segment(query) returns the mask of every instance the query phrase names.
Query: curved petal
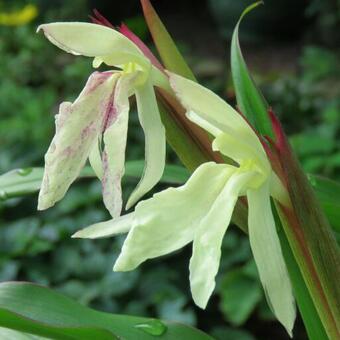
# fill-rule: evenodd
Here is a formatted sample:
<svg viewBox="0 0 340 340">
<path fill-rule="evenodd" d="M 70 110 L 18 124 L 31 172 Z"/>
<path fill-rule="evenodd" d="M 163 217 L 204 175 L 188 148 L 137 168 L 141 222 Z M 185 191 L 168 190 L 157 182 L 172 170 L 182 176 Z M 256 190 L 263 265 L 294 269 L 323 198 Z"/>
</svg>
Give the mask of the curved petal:
<svg viewBox="0 0 340 340">
<path fill-rule="evenodd" d="M 141 66 L 144 71 L 149 72 L 151 66 L 151 62 L 143 56 L 139 54 L 134 54 L 130 52 L 127 52 L 123 50 L 112 51 L 109 55 L 99 56 L 95 57 L 92 64 L 94 68 L 98 68 L 102 63 L 104 63 L 109 66 L 115 66 L 123 69 L 123 65 L 129 63 L 135 63 Z"/>
<path fill-rule="evenodd" d="M 220 134 L 213 140 L 212 147 L 214 151 L 218 151 L 236 161 L 240 164 L 246 160 L 251 160 L 255 162 L 260 167 L 259 171 L 268 176 L 271 170 L 271 167 L 267 157 L 263 149 L 259 153 L 256 147 L 257 145 L 245 143 L 243 139 L 235 133 L 233 132 L 228 134 L 224 133 Z"/>
<path fill-rule="evenodd" d="M 85 228 L 78 231 L 72 235 L 72 238 L 86 238 L 93 239 L 106 237 L 110 237 L 118 234 L 125 233 L 129 232 L 132 226 L 134 217 L 134 213 L 132 213 L 107 221 L 98 223 Z"/>
<path fill-rule="evenodd" d="M 137 202 L 140 198 L 157 184 L 163 173 L 165 165 L 166 149 L 166 143 L 165 130 L 161 120 L 153 87 L 149 79 L 144 84 L 136 89 L 136 96 L 139 119 L 145 135 L 145 166 L 142 178 L 128 200 L 126 207 L 128 209 Z"/>
<path fill-rule="evenodd" d="M 249 209 L 248 223 L 249 227 L 249 235 L 250 243 L 263 287 L 270 306 L 278 320 L 281 322 L 291 337 L 296 314 L 293 294 L 291 284 L 286 266 L 283 257 L 279 239 L 277 234 L 276 227 L 272 213 L 269 192 L 269 183 L 267 182 L 256 190 L 249 190 L 247 194 Z"/>
<path fill-rule="evenodd" d="M 236 173 L 232 175 L 223 189 L 211 207 L 207 215 L 202 220 L 194 237 L 193 244 L 193 254 L 190 263 L 190 282 L 192 295 L 195 302 L 200 308 L 205 308 L 210 297 L 215 287 L 215 277 L 218 271 L 220 261 L 222 240 L 230 222 L 233 210 L 240 193 L 244 191 L 246 185 L 252 178 L 255 172 L 244 172 Z"/>
<path fill-rule="evenodd" d="M 112 217 L 117 217 L 120 215 L 122 207 L 122 197 L 121 180 L 124 174 L 125 168 L 125 154 L 127 138 L 129 111 L 129 95 L 131 79 L 134 75 L 132 74 L 125 76 L 123 75 L 117 82 L 113 104 L 112 121 L 108 123 L 108 125 L 104 133 L 103 139 L 104 143 L 104 149 L 102 154 L 103 174 L 102 180 L 104 204 L 109 211 Z"/>
<path fill-rule="evenodd" d="M 216 123 L 217 128 L 222 125 L 232 128 L 239 133 L 243 132 L 243 134 L 248 135 L 253 139 L 257 136 L 252 130 L 248 124 L 240 114 L 212 91 L 202 86 L 195 82 L 175 74 L 169 72 L 169 76 L 170 84 L 176 95 L 188 112 L 189 111 L 193 111 L 200 115 L 201 113 Z"/>
<path fill-rule="evenodd" d="M 142 53 L 136 45 L 132 43 L 129 39 L 117 31 L 102 25 L 78 22 L 56 22 L 58 23 L 43 24 L 38 27 L 37 32 L 43 30 L 45 35 L 53 44 L 67 52 L 77 55 L 82 55 L 92 57 L 109 55 L 115 51 L 123 51 L 132 54 L 142 55 Z"/>
<path fill-rule="evenodd" d="M 181 248 L 193 240 L 194 234 L 198 226 L 200 221 L 213 203 L 216 197 L 221 191 L 234 168 L 228 165 L 214 163 L 210 162 L 202 165 L 195 171 L 185 185 L 177 188 L 170 188 L 154 195 L 152 198 L 141 202 L 136 206 L 134 224 L 125 241 L 120 255 L 114 267 L 115 271 L 127 271 L 132 270 L 146 260 L 167 254 Z"/>
<path fill-rule="evenodd" d="M 114 85 L 116 79 L 110 72 L 102 73 L 95 72 L 89 78 L 83 90 L 74 103 L 65 102 L 60 105 L 59 113 L 56 117 L 56 133 L 45 156 L 45 169 L 41 189 L 39 194 L 38 209 L 42 210 L 50 207 L 64 196 L 72 182 L 76 179 L 85 163 L 100 131 L 102 120 L 102 116 L 110 102 Z"/>
</svg>

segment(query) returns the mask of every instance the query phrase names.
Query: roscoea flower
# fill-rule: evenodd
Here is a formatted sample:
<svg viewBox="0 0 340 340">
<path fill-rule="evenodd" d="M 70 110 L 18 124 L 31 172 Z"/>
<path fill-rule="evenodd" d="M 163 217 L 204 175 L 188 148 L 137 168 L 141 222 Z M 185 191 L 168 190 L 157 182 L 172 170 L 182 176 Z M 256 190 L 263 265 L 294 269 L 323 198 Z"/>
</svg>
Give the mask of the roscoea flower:
<svg viewBox="0 0 340 340">
<path fill-rule="evenodd" d="M 278 319 L 291 335 L 295 317 L 295 307 L 291 284 L 283 257 L 271 208 L 270 196 L 286 205 L 289 205 L 286 190 L 272 169 L 264 149 L 257 135 L 240 114 L 211 91 L 191 81 L 170 73 L 170 83 L 178 98 L 187 111 L 187 117 L 214 136 L 212 148 L 235 161 L 236 165 L 218 164 L 211 162 L 203 164 L 197 168 L 185 185 L 177 188 L 170 188 L 154 195 L 152 198 L 138 203 L 133 212 L 119 218 L 91 226 L 76 233 L 73 237 L 92 238 L 105 237 L 128 232 L 120 254 L 114 266 L 115 271 L 131 271 L 146 260 L 167 254 L 193 242 L 193 252 L 190 262 L 190 282 L 193 299 L 198 306 L 205 308 L 215 286 L 215 278 L 219 268 L 222 241 L 228 227 L 237 198 L 246 196 L 249 210 L 248 217 L 248 227 L 250 243 L 261 281 L 271 308 Z"/>
<path fill-rule="evenodd" d="M 135 94 L 139 119 L 145 135 L 145 169 L 141 180 L 128 200 L 127 207 L 131 206 L 158 182 L 163 173 L 165 161 L 165 131 L 160 118 L 153 86 L 157 85 L 167 89 L 169 85 L 166 76 L 145 57 L 140 49 L 126 37 L 114 29 L 98 24 L 72 22 L 70 23 L 54 23 L 41 25 L 38 30 L 42 30 L 47 38 L 54 44 L 65 51 L 73 54 L 94 57 L 93 64 L 96 68 L 103 62 L 109 66 L 115 66 L 114 70 L 102 73 L 96 72 L 91 75 L 79 97 L 73 103 L 65 102 L 60 105 L 59 113 L 56 117 L 56 133 L 45 156 L 45 171 L 39 196 L 38 209 L 46 209 L 62 198 L 85 164 L 88 158 L 97 176 L 101 179 L 103 188 L 103 201 L 113 218 L 120 215 L 122 205 L 121 190 L 121 179 L 124 173 L 125 153 L 128 125 L 129 97 Z"/>
</svg>

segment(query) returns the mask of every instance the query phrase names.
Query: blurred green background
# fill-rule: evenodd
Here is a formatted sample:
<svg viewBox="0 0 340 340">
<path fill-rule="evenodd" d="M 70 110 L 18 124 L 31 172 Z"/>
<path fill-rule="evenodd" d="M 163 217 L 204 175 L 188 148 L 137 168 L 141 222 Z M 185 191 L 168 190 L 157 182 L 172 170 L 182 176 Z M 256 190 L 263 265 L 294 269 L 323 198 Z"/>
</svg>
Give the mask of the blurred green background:
<svg viewBox="0 0 340 340">
<path fill-rule="evenodd" d="M 275 320 L 265 302 L 263 292 L 258 281 L 247 238 L 237 228 L 231 227 L 223 243 L 223 257 L 217 280 L 217 287 L 205 312 L 194 306 L 190 296 L 188 276 L 188 263 L 191 252 L 190 246 L 174 254 L 145 263 L 138 269 L 129 273 L 112 273 L 112 267 L 124 238 L 91 241 L 70 239 L 70 235 L 81 227 L 109 218 L 101 202 L 101 190 L 99 181 L 86 179 L 75 183 L 61 202 L 46 212 L 36 212 L 37 196 L 32 196 L 0 202 L 0 281 L 23 280 L 45 284 L 74 298 L 83 303 L 104 311 L 159 317 L 195 325 L 219 339 L 241 340 L 262 339 L 288 339 L 283 329 Z M 281 120 L 304 167 L 307 172 L 325 175 L 336 180 L 340 180 L 340 95 L 339 45 L 340 2 L 336 0 L 266 0 L 264 5 L 246 17 L 241 28 L 241 44 L 246 59 L 258 83 Z M 17 167 L 43 166 L 43 156 L 54 133 L 54 117 L 62 100 L 74 100 L 91 72 L 91 60 L 66 54 L 54 47 L 40 34 L 34 34 L 38 23 L 57 21 L 87 21 L 92 9 L 96 8 L 116 25 L 123 21 L 145 41 L 151 42 L 138 0 L 110 1 L 91 0 L 7 1 L 0 0 L 0 174 Z M 231 32 L 241 12 L 250 1 L 217 0 L 197 1 L 153 1 L 156 8 L 201 82 L 217 92 L 231 103 L 235 103 L 229 65 L 229 53 Z M 143 135 L 137 120 L 136 112 L 132 109 L 127 158 L 131 160 L 142 159 L 144 151 Z M 28 3 L 37 7 L 37 16 L 28 22 L 14 22 L 23 15 L 21 11 Z M 307 338 L 300 318 L 294 332 L 296 340 Z M 136 183 L 124 181 L 125 199 Z M 172 164 L 178 162 L 170 149 L 167 157 Z M 8 13 L 14 13 L 8 23 Z"/>
</svg>

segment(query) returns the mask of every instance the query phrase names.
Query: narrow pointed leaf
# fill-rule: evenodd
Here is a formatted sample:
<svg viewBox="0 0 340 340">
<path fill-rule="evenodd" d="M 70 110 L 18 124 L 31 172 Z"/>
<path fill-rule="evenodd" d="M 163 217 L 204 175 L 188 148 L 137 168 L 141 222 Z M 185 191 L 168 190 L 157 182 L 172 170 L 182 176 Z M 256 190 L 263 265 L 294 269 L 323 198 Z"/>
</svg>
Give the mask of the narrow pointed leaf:
<svg viewBox="0 0 340 340">
<path fill-rule="evenodd" d="M 334 230 L 340 233 L 340 183 L 334 181 L 324 177 L 315 175 L 307 175 L 308 180 L 313 188 L 316 195 L 330 223 Z"/>
<path fill-rule="evenodd" d="M 241 51 L 239 41 L 239 26 L 243 17 L 254 8 L 263 2 L 259 1 L 245 9 L 240 18 L 236 26 L 232 37 L 231 48 L 231 66 L 232 76 L 236 94 L 237 104 L 241 111 L 261 134 L 269 136 L 273 136 L 270 120 L 268 118 L 267 112 L 268 106 L 264 98 L 257 88 L 249 72 Z"/>
<path fill-rule="evenodd" d="M 340 288 L 339 284 L 340 276 L 340 254 L 339 247 L 337 243 L 328 221 L 324 215 L 313 191 L 301 167 L 288 142 L 279 123 L 275 117 L 271 115 L 279 143 L 278 153 L 281 164 L 285 177 L 294 211 L 289 211 L 284 208 L 280 209 L 280 215 L 284 224 L 288 239 L 300 268 L 305 281 L 312 295 L 316 308 L 325 327 L 327 333 L 330 338 L 335 338 L 340 337 Z"/>
<path fill-rule="evenodd" d="M 280 220 L 275 210 L 273 210 L 279 237 L 280 239 L 281 247 L 290 276 L 292 282 L 294 294 L 297 302 L 298 308 L 302 316 L 303 321 L 305 325 L 306 331 L 310 340 L 327 340 L 329 339 L 322 324 L 310 294 L 305 285 L 303 278 L 301 271 L 295 259 L 282 225 Z"/>
<path fill-rule="evenodd" d="M 160 332 L 159 338 L 166 340 L 177 339 L 181 337 L 192 340 L 207 340 L 213 338 L 196 329 L 176 323 L 156 320 L 145 318 L 99 312 L 86 307 L 66 297 L 47 288 L 33 284 L 27 283 L 10 282 L 0 284 L 0 327 L 3 327 L 52 339 L 79 340 L 88 340 L 99 339 L 103 340 L 130 339 L 151 340 L 156 338 L 137 325 L 157 325 Z"/>
<path fill-rule="evenodd" d="M 179 51 L 176 45 L 168 32 L 154 9 L 151 4 L 149 0 L 141 0 L 142 5 L 145 18 L 153 39 L 163 63 L 166 69 L 190 79 L 195 80 L 195 77 L 182 56 Z"/>
<path fill-rule="evenodd" d="M 240 48 L 238 36 L 238 32 L 240 21 L 239 21 L 234 32 L 232 41 L 231 62 L 232 73 L 236 94 L 238 104 L 243 114 L 251 121 L 261 134 L 273 137 L 273 130 L 269 122 L 269 118 L 267 114 L 267 105 L 262 95 L 253 81 L 243 58 Z M 306 276 L 302 275 L 301 263 L 297 263 L 296 253 L 292 251 L 291 245 L 288 241 L 290 235 L 286 234 L 288 238 L 284 237 L 280 238 L 282 249 L 285 249 L 284 254 L 293 285 L 293 289 L 298 303 L 298 306 L 307 329 L 308 334 L 316 334 L 315 329 L 318 329 L 320 335 L 325 333 L 324 325 L 321 321 L 319 313 L 316 308 L 313 293 L 309 290 L 310 286 L 306 280 Z M 240 19 L 253 8 L 260 3 L 256 3 L 246 9 Z M 288 228 L 293 228 L 284 223 L 286 233 Z"/>
<path fill-rule="evenodd" d="M 40 189 L 44 168 L 24 168 L 22 169 L 18 169 L 12 170 L 0 176 L 0 202 L 11 198 L 23 196 L 37 192 Z M 175 165 L 166 165 L 161 181 L 166 183 L 175 184 L 182 184 L 189 178 L 189 172 L 185 168 Z M 144 161 L 140 160 L 128 161 L 125 165 L 125 179 L 136 179 L 141 177 L 144 167 Z M 95 177 L 93 170 L 88 166 L 81 171 L 79 178 Z"/>
</svg>

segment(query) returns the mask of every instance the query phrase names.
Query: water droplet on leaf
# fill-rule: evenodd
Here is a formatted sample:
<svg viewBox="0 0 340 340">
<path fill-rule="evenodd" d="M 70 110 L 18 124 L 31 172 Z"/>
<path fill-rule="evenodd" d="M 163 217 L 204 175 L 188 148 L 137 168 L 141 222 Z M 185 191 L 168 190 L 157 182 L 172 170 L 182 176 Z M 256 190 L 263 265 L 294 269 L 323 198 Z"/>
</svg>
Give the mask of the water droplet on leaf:
<svg viewBox="0 0 340 340">
<path fill-rule="evenodd" d="M 8 194 L 3 190 L 0 190 L 0 200 L 4 201 L 8 198 Z"/>
<path fill-rule="evenodd" d="M 165 324 L 158 320 L 154 319 L 147 322 L 135 325 L 134 327 L 139 329 L 143 331 L 148 334 L 155 336 L 159 336 L 163 335 L 166 331 L 167 330 L 167 326 Z"/>
<path fill-rule="evenodd" d="M 30 174 L 33 170 L 33 168 L 23 168 L 18 170 L 18 174 L 21 176 L 26 176 Z"/>
</svg>

